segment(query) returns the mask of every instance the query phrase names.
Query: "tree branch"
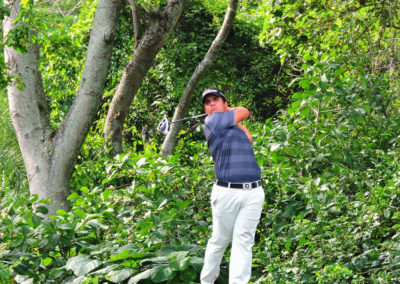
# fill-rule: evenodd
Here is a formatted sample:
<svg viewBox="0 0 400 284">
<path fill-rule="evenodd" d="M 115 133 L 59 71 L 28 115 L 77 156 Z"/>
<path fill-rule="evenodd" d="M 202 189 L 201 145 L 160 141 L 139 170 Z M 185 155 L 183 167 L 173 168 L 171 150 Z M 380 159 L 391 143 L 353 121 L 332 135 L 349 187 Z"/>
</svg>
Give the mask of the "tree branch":
<svg viewBox="0 0 400 284">
<path fill-rule="evenodd" d="M 49 1 L 51 1 L 53 5 L 55 5 L 58 10 L 62 15 L 64 17 L 66 17 L 66 14 L 64 14 L 63 10 L 60 8 L 56 1 L 52 0 Z"/>
<path fill-rule="evenodd" d="M 186 86 L 179 103 L 174 114 L 173 121 L 184 117 L 189 107 L 192 96 L 200 80 L 205 74 L 211 65 L 223 43 L 226 39 L 232 27 L 238 5 L 238 0 L 231 0 L 226 11 L 224 21 L 221 28 L 212 43 L 203 60 L 199 64 L 194 71 Z M 181 123 L 176 123 L 171 126 L 170 131 L 165 139 L 160 153 L 165 156 L 172 155 L 178 141 L 178 134 L 181 128 Z"/>
<path fill-rule="evenodd" d="M 92 29 L 81 79 L 76 98 L 67 116 L 58 130 L 54 139 L 56 147 L 54 156 L 58 159 L 58 164 L 63 165 L 67 171 L 70 170 L 69 166 L 73 164 L 81 146 L 84 141 L 91 126 L 96 117 L 108 72 L 108 68 L 111 58 L 111 53 L 119 17 L 119 13 L 122 6 L 122 0 L 100 0 L 97 7 Z"/>
<path fill-rule="evenodd" d="M 129 3 L 131 7 L 132 17 L 134 29 L 135 43 L 135 48 L 138 46 L 140 38 L 140 25 L 139 21 L 138 12 L 136 4 L 133 0 L 127 0 Z"/>
<path fill-rule="evenodd" d="M 81 0 L 65 15 L 68 16 L 70 15 L 79 7 L 83 0 Z"/>
<path fill-rule="evenodd" d="M 156 56 L 175 26 L 181 16 L 187 0 L 169 0 L 163 12 L 153 19 L 149 27 L 147 28 L 138 45 L 133 51 L 132 57 L 126 68 L 109 108 L 103 133 L 107 142 L 111 144 L 113 153 L 118 153 L 122 151 L 122 132 L 124 127 L 124 123 L 129 113 L 130 107 L 134 98 L 142 83 L 144 77 L 152 65 Z"/>
</svg>

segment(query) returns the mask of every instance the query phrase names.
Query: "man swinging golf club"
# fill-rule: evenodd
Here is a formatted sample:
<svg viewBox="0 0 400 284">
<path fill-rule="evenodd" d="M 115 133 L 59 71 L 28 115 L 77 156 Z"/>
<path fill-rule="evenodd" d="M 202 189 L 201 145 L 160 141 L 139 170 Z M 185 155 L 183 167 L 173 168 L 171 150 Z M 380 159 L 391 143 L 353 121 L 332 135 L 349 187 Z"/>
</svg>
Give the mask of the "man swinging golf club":
<svg viewBox="0 0 400 284">
<path fill-rule="evenodd" d="M 251 145 L 253 141 L 251 133 L 240 123 L 249 116 L 249 111 L 244 107 L 230 108 L 224 95 L 218 88 L 207 88 L 202 95 L 203 107 L 207 115 L 204 125 L 204 133 L 208 143 L 208 147 L 214 161 L 214 172 L 216 180 L 213 186 L 211 196 L 212 218 L 212 235 L 208 242 L 205 254 L 204 265 L 201 274 L 201 284 L 214 283 L 219 274 L 221 260 L 228 245 L 232 241 L 229 270 L 229 284 L 241 284 L 248 283 L 251 275 L 252 253 L 256 228 L 259 221 L 264 200 L 264 192 L 260 182 L 261 170 L 256 161 L 253 150 Z"/>
</svg>

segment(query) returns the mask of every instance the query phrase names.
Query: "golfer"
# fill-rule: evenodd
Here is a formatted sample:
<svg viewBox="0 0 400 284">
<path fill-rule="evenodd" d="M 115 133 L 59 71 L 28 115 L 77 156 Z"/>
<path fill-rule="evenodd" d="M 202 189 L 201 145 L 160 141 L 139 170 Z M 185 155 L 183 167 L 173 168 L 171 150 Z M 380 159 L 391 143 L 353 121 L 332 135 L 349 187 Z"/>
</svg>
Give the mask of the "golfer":
<svg viewBox="0 0 400 284">
<path fill-rule="evenodd" d="M 208 88 L 203 92 L 202 97 L 203 108 L 208 115 L 205 120 L 204 131 L 209 150 L 214 160 L 214 172 L 216 180 L 213 186 L 211 196 L 212 218 L 212 235 L 208 242 L 205 254 L 204 265 L 201 274 L 201 284 L 214 283 L 219 274 L 221 260 L 228 245 L 232 242 L 229 269 L 229 284 L 241 284 L 248 283 L 251 275 L 252 253 L 256 228 L 259 221 L 264 200 L 264 192 L 260 182 L 261 170 L 256 161 L 253 150 L 251 145 L 253 141 L 251 133 L 240 123 L 249 116 L 249 111 L 244 107 L 230 108 L 224 95 L 218 88 Z"/>
</svg>

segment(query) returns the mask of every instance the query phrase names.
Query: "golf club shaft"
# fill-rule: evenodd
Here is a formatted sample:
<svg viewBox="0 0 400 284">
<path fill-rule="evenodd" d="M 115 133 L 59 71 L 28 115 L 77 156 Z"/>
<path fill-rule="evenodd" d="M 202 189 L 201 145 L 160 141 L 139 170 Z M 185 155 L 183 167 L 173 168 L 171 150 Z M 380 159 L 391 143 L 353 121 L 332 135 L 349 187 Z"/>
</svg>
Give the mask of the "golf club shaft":
<svg viewBox="0 0 400 284">
<path fill-rule="evenodd" d="M 173 123 L 187 120 L 199 118 L 206 116 L 208 114 L 202 114 L 198 115 L 190 117 L 180 119 L 173 121 L 169 122 L 172 124 Z"/>
</svg>

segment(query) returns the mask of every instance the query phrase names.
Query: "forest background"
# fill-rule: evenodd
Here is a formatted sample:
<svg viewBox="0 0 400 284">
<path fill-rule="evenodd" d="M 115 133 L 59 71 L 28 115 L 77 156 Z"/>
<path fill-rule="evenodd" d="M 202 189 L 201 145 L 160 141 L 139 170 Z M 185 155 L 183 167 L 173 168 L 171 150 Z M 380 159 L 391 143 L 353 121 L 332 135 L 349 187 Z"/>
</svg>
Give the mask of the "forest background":
<svg viewBox="0 0 400 284">
<path fill-rule="evenodd" d="M 325 1 L 261 1 L 241 0 L 233 26 L 213 63 L 196 88 L 187 116 L 201 113 L 200 93 L 207 86 L 218 86 L 228 96 L 231 106 L 248 106 L 252 115 L 246 125 L 254 136 L 254 150 L 262 171 L 262 180 L 266 195 L 263 214 L 257 231 L 254 249 L 252 283 L 395 283 L 400 281 L 400 166 L 398 146 L 400 134 L 399 103 L 399 0 Z M 159 154 L 165 137 L 156 131 L 157 124 L 164 116 L 171 117 L 194 70 L 204 57 L 222 24 L 228 1 L 189 0 L 179 20 L 157 55 L 134 98 L 121 135 L 122 150 L 115 154 L 103 136 L 107 112 L 135 45 L 131 6 L 126 2 L 122 7 L 99 109 L 76 159 L 69 183 L 68 209 L 58 209 L 53 216 L 48 216 L 51 200 L 39 200 L 38 195 L 31 193 L 23 157 L 13 129 L 6 89 L 17 78 L 6 76 L 4 52 L 1 54 L 0 149 L 0 241 L 0 282 L 8 283 L 198 283 L 204 250 L 210 233 L 209 195 L 213 179 L 213 167 L 202 132 L 201 124 L 187 122 L 181 127 L 180 138 L 173 155 L 166 156 Z M 30 44 L 38 44 L 40 57 L 38 63 L 49 108 L 49 120 L 53 133 L 59 129 L 73 104 L 82 73 L 97 1 L 21 1 L 22 7 L 19 28 L 1 42 L 24 54 Z M 140 15 L 157 15 L 167 6 L 167 1 L 134 1 Z M 228 251 L 224 259 L 218 283 L 227 283 Z M 9 15 L 10 9 L 0 0 L 0 20 Z"/>
</svg>

